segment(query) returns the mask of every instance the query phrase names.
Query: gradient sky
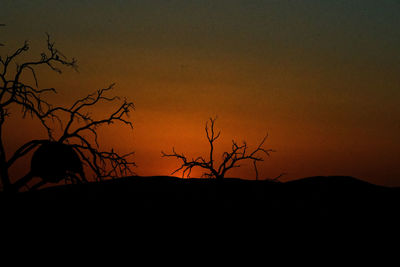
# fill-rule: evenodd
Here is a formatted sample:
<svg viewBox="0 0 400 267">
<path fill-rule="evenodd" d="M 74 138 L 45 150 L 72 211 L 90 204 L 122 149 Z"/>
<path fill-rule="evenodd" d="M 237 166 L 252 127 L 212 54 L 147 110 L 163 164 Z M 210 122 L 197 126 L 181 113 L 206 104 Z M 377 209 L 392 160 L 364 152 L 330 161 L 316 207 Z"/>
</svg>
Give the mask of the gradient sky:
<svg viewBox="0 0 400 267">
<path fill-rule="evenodd" d="M 161 159 L 161 150 L 169 152 L 174 145 L 176 150 L 191 156 L 205 155 L 208 148 L 203 126 L 209 117 L 218 115 L 216 127 L 223 131 L 217 145 L 217 156 L 229 147 L 232 139 L 239 141 L 245 140 L 253 148 L 267 132 L 269 137 L 266 147 L 278 150 L 259 167 L 260 178 L 274 177 L 283 172 L 288 173 L 282 181 L 316 175 L 350 175 L 374 183 L 400 187 L 400 0 L 388 0 L 304 0 L 254 1 L 250 0 L 202 1 L 147 0 L 139 1 L 56 1 L 0 0 L 0 22 L 8 26 L 0 29 L 0 40 L 7 45 L 0 48 L 2 56 L 28 39 L 32 47 L 32 56 L 37 56 L 45 44 L 45 32 L 49 32 L 64 55 L 78 58 L 79 72 L 67 71 L 62 76 L 46 72 L 38 75 L 43 86 L 50 85 L 58 88 L 59 94 L 53 101 L 67 105 L 77 98 L 116 81 L 116 94 L 126 96 L 136 104 L 136 110 L 132 117 L 135 127 L 133 131 L 118 127 L 104 130 L 104 146 L 113 146 L 123 152 L 136 151 L 137 173 L 141 175 L 170 174 L 179 164 L 172 159 Z M 7 123 L 8 145 L 12 149 L 24 140 L 37 137 L 40 131 L 20 132 L 16 122 Z M 254 173 L 250 164 L 227 175 L 254 179 Z M 193 176 L 201 174 L 194 171 Z"/>
</svg>

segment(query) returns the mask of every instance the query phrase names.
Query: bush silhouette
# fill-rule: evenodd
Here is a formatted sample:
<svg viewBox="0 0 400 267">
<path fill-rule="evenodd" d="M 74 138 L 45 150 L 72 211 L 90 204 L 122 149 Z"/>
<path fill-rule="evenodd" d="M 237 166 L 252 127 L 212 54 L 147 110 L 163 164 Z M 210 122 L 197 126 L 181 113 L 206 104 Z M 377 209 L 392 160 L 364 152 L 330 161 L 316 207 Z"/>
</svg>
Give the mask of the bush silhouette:
<svg viewBox="0 0 400 267">
<path fill-rule="evenodd" d="M 182 176 L 190 177 L 191 172 L 194 167 L 199 167 L 207 171 L 202 175 L 205 177 L 215 178 L 219 181 L 223 179 L 229 170 L 240 167 L 239 162 L 248 160 L 252 161 L 256 175 L 256 179 L 258 179 L 258 175 L 257 162 L 265 160 L 261 157 L 262 153 L 268 156 L 275 150 L 262 148 L 268 136 L 265 136 L 257 147 L 257 148 L 249 152 L 248 147 L 246 142 L 244 142 L 240 145 L 232 139 L 231 151 L 222 153 L 222 162 L 218 165 L 216 164 L 214 154 L 214 143 L 220 136 L 220 130 L 217 134 L 214 129 L 216 118 L 209 118 L 210 125 L 209 127 L 208 120 L 205 127 L 206 136 L 210 146 L 209 158 L 205 159 L 204 157 L 200 156 L 195 159 L 190 160 L 183 154 L 177 153 L 173 147 L 172 153 L 166 153 L 162 151 L 162 157 L 171 157 L 179 159 L 182 162 L 181 166 L 172 173 L 173 174 L 181 170 L 184 170 Z"/>
</svg>

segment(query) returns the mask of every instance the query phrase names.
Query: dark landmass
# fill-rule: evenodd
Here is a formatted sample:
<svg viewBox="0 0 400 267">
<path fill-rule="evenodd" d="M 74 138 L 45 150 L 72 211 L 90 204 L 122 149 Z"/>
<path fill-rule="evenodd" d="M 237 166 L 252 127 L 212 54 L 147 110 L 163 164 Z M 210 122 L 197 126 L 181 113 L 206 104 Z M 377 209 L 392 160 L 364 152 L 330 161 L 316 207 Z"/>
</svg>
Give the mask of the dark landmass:
<svg viewBox="0 0 400 267">
<path fill-rule="evenodd" d="M 218 213 L 223 212 L 261 216 L 268 216 L 272 218 L 294 218 L 298 219 L 314 217 L 327 218 L 383 218 L 392 219 L 397 218 L 400 210 L 400 188 L 393 188 L 374 185 L 351 177 L 312 177 L 286 182 L 260 181 L 226 178 L 221 182 L 211 179 L 184 179 L 173 177 L 141 177 L 135 176 L 99 182 L 92 182 L 85 184 L 73 184 L 50 187 L 35 191 L 19 193 L 12 196 L 0 195 L 0 204 L 2 209 L 26 210 L 35 211 L 47 210 L 89 213 L 116 214 L 120 213 L 133 214 L 144 211 L 163 212 L 177 211 L 181 213 L 206 212 Z"/>
</svg>

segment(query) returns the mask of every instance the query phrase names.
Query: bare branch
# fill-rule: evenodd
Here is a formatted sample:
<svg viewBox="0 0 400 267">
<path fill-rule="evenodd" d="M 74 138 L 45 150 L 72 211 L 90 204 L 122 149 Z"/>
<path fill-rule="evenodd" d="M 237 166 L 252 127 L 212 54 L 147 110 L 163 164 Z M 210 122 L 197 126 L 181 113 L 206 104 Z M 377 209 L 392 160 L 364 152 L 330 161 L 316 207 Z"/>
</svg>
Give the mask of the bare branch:
<svg viewBox="0 0 400 267">
<path fill-rule="evenodd" d="M 132 110 L 134 110 L 134 105 L 132 102 L 128 102 L 126 99 L 120 104 L 116 110 L 107 117 L 103 119 L 99 120 L 95 120 L 86 113 L 82 113 L 81 110 L 86 107 L 90 107 L 96 105 L 99 101 L 103 100 L 109 102 L 119 99 L 116 97 L 109 98 L 104 96 L 104 94 L 113 88 L 113 84 L 108 87 L 109 88 L 99 90 L 94 94 L 92 94 L 82 99 L 77 100 L 70 108 L 63 108 L 59 107 L 52 109 L 48 111 L 49 114 L 53 114 L 56 112 L 63 112 L 69 114 L 69 120 L 66 125 L 64 129 L 63 134 L 60 138 L 61 141 L 74 136 L 79 135 L 83 132 L 91 132 L 94 136 L 97 141 L 96 129 L 101 126 L 105 124 L 109 125 L 115 122 L 120 122 L 129 126 L 132 130 L 133 124 L 127 118 Z M 78 121 L 82 121 L 84 124 L 80 126 L 73 130 L 71 130 L 71 126 Z"/>
<path fill-rule="evenodd" d="M 49 139 L 53 139 L 51 128 L 47 125 L 46 120 L 48 118 L 60 120 L 51 110 L 51 104 L 46 101 L 43 97 L 45 93 L 56 93 L 55 88 L 39 88 L 39 84 L 35 69 L 37 66 L 46 65 L 55 71 L 60 72 L 62 71 L 56 66 L 57 64 L 76 69 L 77 68 L 75 59 L 67 60 L 64 55 L 59 52 L 55 47 L 48 34 L 47 34 L 47 54 L 43 52 L 39 60 L 26 62 L 22 64 L 17 64 L 17 70 L 11 79 L 7 78 L 8 68 L 11 62 L 15 61 L 16 58 L 23 53 L 29 50 L 29 45 L 27 41 L 10 56 L 8 56 L 0 61 L 2 69 L 0 76 L 3 82 L 0 95 L 0 109 L 4 109 L 11 104 L 16 104 L 20 106 L 24 117 L 28 115 L 38 118 L 42 124 L 46 129 L 48 133 Z M 20 78 L 25 69 L 32 73 L 34 80 L 34 85 L 30 85 L 20 81 Z"/>
<path fill-rule="evenodd" d="M 129 118 L 129 114 L 134 108 L 134 104 L 126 99 L 121 99 L 116 96 L 108 96 L 115 84 L 106 87 L 75 101 L 70 107 L 54 106 L 45 98 L 50 93 L 58 93 L 54 88 L 41 88 L 37 73 L 38 67 L 44 66 L 58 73 L 62 73 L 63 68 L 71 68 L 77 71 L 77 62 L 75 58 L 69 59 L 57 49 L 49 34 L 46 32 L 46 51 L 41 53 L 38 59 L 17 64 L 16 60 L 30 48 L 27 41 L 10 55 L 0 58 L 0 127 L 2 127 L 5 119 L 9 114 L 8 110 L 10 105 L 20 107 L 23 117 L 29 116 L 39 120 L 43 128 L 47 131 L 48 139 L 73 146 L 84 163 L 97 175 L 97 179 L 102 179 L 106 177 L 116 177 L 133 173 L 133 169 L 136 165 L 132 159 L 133 153 L 129 153 L 122 155 L 113 150 L 109 151 L 101 150 L 98 141 L 98 127 L 119 122 L 123 125 L 127 125 L 132 129 L 133 125 Z M 0 134 L 0 177 L 3 184 L 9 184 L 8 169 L 19 159 L 23 157 L 47 140 L 32 140 L 23 145 L 14 152 L 8 160 L 5 156 L 3 142 Z M 102 102 L 113 102 L 118 102 L 114 110 L 108 115 L 100 119 L 94 118 L 89 110 Z M 26 73 L 32 75 L 33 83 L 28 83 L 22 80 Z M 16 64 L 16 69 L 11 71 L 10 66 Z M 27 179 L 20 179 L 22 185 Z M 58 129 L 55 123 L 60 124 Z"/>
<path fill-rule="evenodd" d="M 217 169 L 214 166 L 214 161 L 213 157 L 214 151 L 214 142 L 220 137 L 220 131 L 216 134 L 214 127 L 216 118 L 210 118 L 210 128 L 207 121 L 205 129 L 207 139 L 210 145 L 210 152 L 209 160 L 207 161 L 202 157 L 197 157 L 196 159 L 188 160 L 184 154 L 177 153 L 174 148 L 172 153 L 169 154 L 162 152 L 162 157 L 172 157 L 181 160 L 181 166 L 172 173 L 173 174 L 183 169 L 182 177 L 184 177 L 187 172 L 189 178 L 192 168 L 197 167 L 207 170 L 208 171 L 201 176 L 206 177 L 214 177 L 218 179 L 223 179 L 228 171 L 234 168 L 240 168 L 239 162 L 247 160 L 252 160 L 256 175 L 256 179 L 258 179 L 258 175 L 257 162 L 263 161 L 262 153 L 270 157 L 270 153 L 275 150 L 262 148 L 268 136 L 268 135 L 264 137 L 258 147 L 249 153 L 246 141 L 239 145 L 233 140 L 232 141 L 231 152 L 224 152 L 222 155 L 222 161 Z"/>
<path fill-rule="evenodd" d="M 22 157 L 33 149 L 39 145 L 44 143 L 48 141 L 43 139 L 41 140 L 32 140 L 19 147 L 14 153 L 12 157 L 8 160 L 7 165 L 9 167 L 17 160 Z"/>
</svg>

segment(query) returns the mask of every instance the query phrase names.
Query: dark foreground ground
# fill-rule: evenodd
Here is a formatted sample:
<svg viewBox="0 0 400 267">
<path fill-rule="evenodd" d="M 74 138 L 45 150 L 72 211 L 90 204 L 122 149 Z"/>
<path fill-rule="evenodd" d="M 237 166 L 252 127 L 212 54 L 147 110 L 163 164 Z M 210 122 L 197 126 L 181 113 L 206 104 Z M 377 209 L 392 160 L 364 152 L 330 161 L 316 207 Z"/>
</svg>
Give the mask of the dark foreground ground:
<svg viewBox="0 0 400 267">
<path fill-rule="evenodd" d="M 32 192 L 19 193 L 11 198 L 0 194 L 0 204 L 2 209 L 25 210 L 32 212 L 46 210 L 61 211 L 84 214 L 129 214 L 133 215 L 144 211 L 169 213 L 171 211 L 182 214 L 196 212 L 220 214 L 224 212 L 274 218 L 346 218 L 396 219 L 400 212 L 400 188 L 391 188 L 373 185 L 351 177 L 311 177 L 288 182 L 256 181 L 228 178 L 220 183 L 213 179 L 183 179 L 172 177 L 127 177 L 118 179 L 84 184 L 55 186 Z"/>
</svg>

